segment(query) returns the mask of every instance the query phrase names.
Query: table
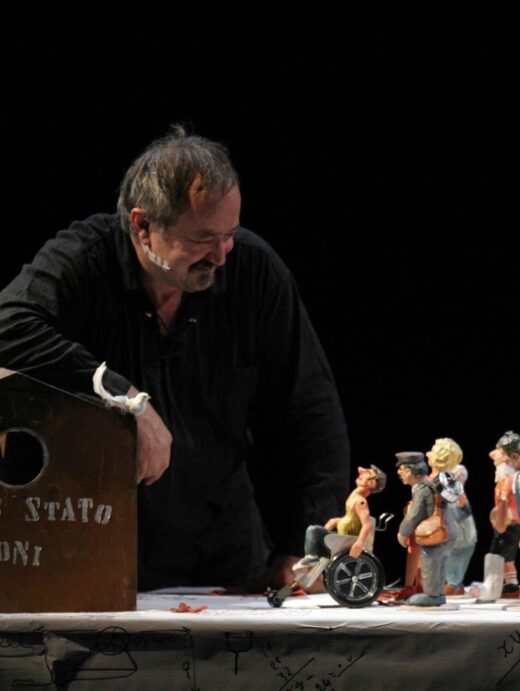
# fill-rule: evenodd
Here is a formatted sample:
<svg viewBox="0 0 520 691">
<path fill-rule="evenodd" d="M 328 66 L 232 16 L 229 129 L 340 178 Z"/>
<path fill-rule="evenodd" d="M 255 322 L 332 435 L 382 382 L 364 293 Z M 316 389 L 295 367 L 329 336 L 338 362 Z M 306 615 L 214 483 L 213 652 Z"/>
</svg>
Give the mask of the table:
<svg viewBox="0 0 520 691">
<path fill-rule="evenodd" d="M 520 688 L 520 605 L 505 601 L 482 605 L 469 598 L 450 598 L 447 608 L 427 609 L 374 605 L 360 609 L 340 608 L 327 594 L 288 598 L 282 609 L 271 609 L 264 597 L 213 595 L 201 592 L 161 591 L 139 595 L 136 612 L 81 614 L 22 614 L 0 615 L 0 689 L 45 689 L 151 691 L 211 691 L 243 689 L 250 691 L 338 691 L 342 689 L 400 691 L 407 689 L 479 690 Z M 208 609 L 199 613 L 176 613 L 168 611 L 183 602 L 192 607 L 207 605 Z"/>
</svg>

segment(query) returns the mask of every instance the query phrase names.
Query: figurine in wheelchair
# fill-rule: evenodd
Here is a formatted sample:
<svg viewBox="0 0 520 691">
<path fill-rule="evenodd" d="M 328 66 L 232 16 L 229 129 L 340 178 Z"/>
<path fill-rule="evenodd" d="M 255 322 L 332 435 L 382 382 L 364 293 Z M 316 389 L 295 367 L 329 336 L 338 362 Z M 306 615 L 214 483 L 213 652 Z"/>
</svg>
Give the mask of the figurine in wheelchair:
<svg viewBox="0 0 520 691">
<path fill-rule="evenodd" d="M 356 487 L 348 497 L 346 503 L 346 514 L 342 517 L 332 518 L 323 526 L 312 525 L 307 528 L 305 539 L 305 556 L 293 568 L 295 579 L 293 583 L 284 587 L 277 591 L 269 591 L 267 600 L 272 607 L 280 607 L 288 596 L 300 588 L 309 589 L 322 574 L 325 588 L 328 592 L 339 604 L 350 607 L 364 607 L 372 603 L 383 588 L 385 579 L 382 563 L 372 554 L 375 531 L 385 530 L 388 522 L 393 518 L 392 514 L 385 513 L 380 516 L 377 527 L 374 519 L 370 516 L 367 499 L 370 494 L 380 492 L 386 487 L 386 474 L 374 465 L 369 468 L 359 467 Z"/>
</svg>

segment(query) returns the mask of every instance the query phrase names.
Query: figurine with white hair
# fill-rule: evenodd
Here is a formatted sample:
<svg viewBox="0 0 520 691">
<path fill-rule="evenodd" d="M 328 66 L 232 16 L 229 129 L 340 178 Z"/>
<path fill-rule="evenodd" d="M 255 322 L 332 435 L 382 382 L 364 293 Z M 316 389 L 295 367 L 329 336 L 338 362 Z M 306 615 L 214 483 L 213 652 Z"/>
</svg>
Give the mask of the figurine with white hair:
<svg viewBox="0 0 520 691">
<path fill-rule="evenodd" d="M 465 491 L 452 506 L 452 510 L 456 523 L 456 536 L 453 548 L 448 558 L 446 569 L 446 578 L 445 595 L 464 595 L 464 579 L 477 542 L 477 531 L 470 503 Z M 456 480 L 464 486 L 468 477 L 468 471 L 464 465 L 458 464 L 453 468 L 452 472 Z"/>
<path fill-rule="evenodd" d="M 520 598 L 520 591 L 516 564 L 520 535 L 520 511 L 517 496 L 518 474 L 520 470 L 520 435 L 510 429 L 500 437 L 495 448 L 490 451 L 489 455 L 495 466 L 495 505 L 490 514 L 490 521 L 494 529 L 494 535 L 489 551 L 485 556 L 484 567 L 484 583 L 472 583 L 469 593 L 484 602 L 496 600 L 500 596 L 507 598 Z"/>
</svg>

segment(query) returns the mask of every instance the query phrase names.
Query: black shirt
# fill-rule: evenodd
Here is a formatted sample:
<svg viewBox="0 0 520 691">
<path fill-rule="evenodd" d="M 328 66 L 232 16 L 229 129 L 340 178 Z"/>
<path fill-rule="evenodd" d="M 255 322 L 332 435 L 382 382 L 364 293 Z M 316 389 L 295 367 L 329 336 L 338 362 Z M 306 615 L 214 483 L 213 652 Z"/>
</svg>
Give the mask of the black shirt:
<svg viewBox="0 0 520 691">
<path fill-rule="evenodd" d="M 153 405 L 173 434 L 172 461 L 169 470 L 153 486 L 139 486 L 139 587 L 143 589 L 179 584 L 234 584 L 253 578 L 263 570 L 268 552 L 301 555 L 306 526 L 338 514 L 347 491 L 349 474 L 348 443 L 341 408 L 329 367 L 299 296 L 291 274 L 273 250 L 252 232 L 240 228 L 225 266 L 217 270 L 214 285 L 203 292 L 185 293 L 170 332 L 163 336 L 155 311 L 138 278 L 138 263 L 130 239 L 120 228 L 117 216 L 98 214 L 75 224 L 44 245 L 31 264 L 0 294 L 0 366 L 22 371 L 71 392 L 92 393 L 92 375 L 102 360 L 110 367 L 103 384 L 112 394 L 125 394 L 131 384 L 151 395 Z"/>
</svg>

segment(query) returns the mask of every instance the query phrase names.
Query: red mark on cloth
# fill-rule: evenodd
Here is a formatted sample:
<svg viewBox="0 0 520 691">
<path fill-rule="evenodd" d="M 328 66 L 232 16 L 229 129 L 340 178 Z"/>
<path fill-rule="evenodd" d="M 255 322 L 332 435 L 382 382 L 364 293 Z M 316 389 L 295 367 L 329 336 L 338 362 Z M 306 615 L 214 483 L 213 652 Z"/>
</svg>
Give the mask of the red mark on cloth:
<svg viewBox="0 0 520 691">
<path fill-rule="evenodd" d="M 208 609 L 208 605 L 204 605 L 196 607 L 192 607 L 183 602 L 176 608 L 170 608 L 169 612 L 178 613 L 199 613 Z"/>
</svg>

